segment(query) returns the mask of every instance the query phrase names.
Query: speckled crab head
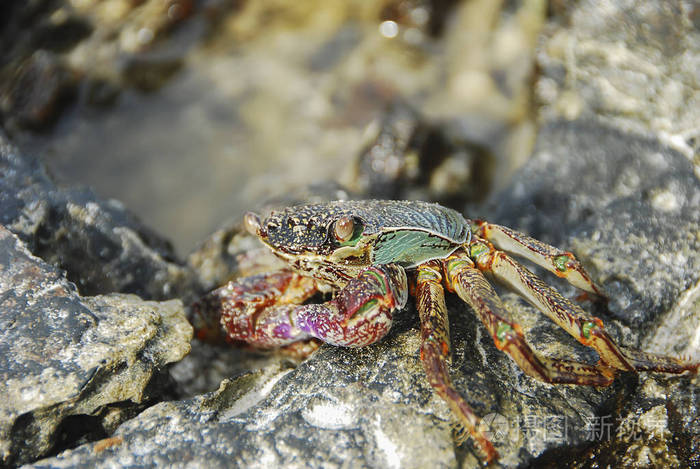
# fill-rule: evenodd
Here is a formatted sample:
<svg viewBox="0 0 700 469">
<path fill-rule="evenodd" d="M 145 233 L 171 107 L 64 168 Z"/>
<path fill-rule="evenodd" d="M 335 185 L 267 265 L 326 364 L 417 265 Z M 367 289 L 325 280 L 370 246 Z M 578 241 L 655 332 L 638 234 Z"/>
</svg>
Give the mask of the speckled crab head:
<svg viewBox="0 0 700 469">
<path fill-rule="evenodd" d="M 372 240 L 377 237 L 363 234 L 365 225 L 362 219 L 351 212 L 334 210 L 332 206 L 318 206 L 297 207 L 293 210 L 274 212 L 261 221 L 259 216 L 251 212 L 246 214 L 244 220 L 246 228 L 250 233 L 255 235 L 276 254 L 298 270 L 323 279 L 332 284 L 339 284 L 356 275 L 359 269 L 371 265 L 370 255 Z"/>
<path fill-rule="evenodd" d="M 349 245 L 354 245 L 362 236 L 364 223 L 359 218 L 347 213 L 334 214 L 316 210 L 298 210 L 291 213 L 287 211 L 281 212 L 274 212 L 262 221 L 258 215 L 249 211 L 244 218 L 245 226 L 248 232 L 255 235 L 272 250 L 292 254 L 309 254 L 328 255 L 338 248 Z"/>
</svg>

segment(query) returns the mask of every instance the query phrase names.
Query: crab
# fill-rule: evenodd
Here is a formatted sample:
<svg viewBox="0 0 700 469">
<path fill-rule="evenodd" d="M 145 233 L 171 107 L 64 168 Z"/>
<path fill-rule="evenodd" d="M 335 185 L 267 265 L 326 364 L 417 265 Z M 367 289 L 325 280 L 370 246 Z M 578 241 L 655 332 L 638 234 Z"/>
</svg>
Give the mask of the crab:
<svg viewBox="0 0 700 469">
<path fill-rule="evenodd" d="M 271 214 L 263 220 L 251 211 L 244 216 L 245 227 L 287 265 L 284 269 L 238 278 L 204 296 L 193 309 L 200 322 L 199 335 L 204 337 L 220 324 L 229 340 L 263 348 L 294 347 L 314 339 L 337 346 L 362 347 L 378 341 L 389 332 L 393 316 L 406 306 L 410 291 L 414 296 L 420 319 L 420 358 L 430 386 L 446 401 L 464 435 L 470 435 L 486 463 L 496 460 L 499 455 L 480 424 L 480 419 L 452 384 L 449 371 L 451 352 L 444 290 L 455 293 L 468 304 L 492 337 L 496 347 L 507 354 L 528 375 L 545 383 L 600 386 L 610 385 L 619 371 L 651 371 L 676 374 L 697 373 L 700 364 L 626 348 L 615 343 L 607 333 L 602 320 L 591 315 L 546 284 L 509 254 L 524 258 L 561 277 L 588 294 L 604 297 L 574 255 L 503 226 L 464 218 L 459 212 L 436 204 L 417 201 L 342 201 L 291 207 Z M 485 277 L 496 280 L 525 299 L 584 345 L 592 348 L 600 355 L 597 365 L 541 356 L 530 348 L 519 325 L 511 320 L 499 297 Z M 318 292 L 334 293 L 328 301 L 317 303 L 306 302 Z"/>
</svg>

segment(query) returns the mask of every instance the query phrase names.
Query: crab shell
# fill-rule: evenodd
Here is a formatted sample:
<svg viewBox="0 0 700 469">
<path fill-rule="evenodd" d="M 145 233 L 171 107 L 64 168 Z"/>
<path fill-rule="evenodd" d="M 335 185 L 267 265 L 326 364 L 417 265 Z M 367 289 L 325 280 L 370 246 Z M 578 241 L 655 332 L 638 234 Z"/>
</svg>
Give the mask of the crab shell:
<svg viewBox="0 0 700 469">
<path fill-rule="evenodd" d="M 446 257 L 471 239 L 471 231 L 467 222 L 462 215 L 451 209 L 436 204 L 417 201 L 340 201 L 289 208 L 279 212 L 274 212 L 261 222 L 255 213 L 246 214 L 246 224 L 249 230 L 255 234 L 280 257 L 301 273 L 324 281 L 335 287 L 342 287 L 350 279 L 356 277 L 361 269 L 370 265 L 387 264 L 397 264 L 405 268 L 411 268 L 430 260 Z M 354 221 L 354 231 L 349 240 L 340 241 L 333 230 L 335 222 L 348 218 Z"/>
</svg>

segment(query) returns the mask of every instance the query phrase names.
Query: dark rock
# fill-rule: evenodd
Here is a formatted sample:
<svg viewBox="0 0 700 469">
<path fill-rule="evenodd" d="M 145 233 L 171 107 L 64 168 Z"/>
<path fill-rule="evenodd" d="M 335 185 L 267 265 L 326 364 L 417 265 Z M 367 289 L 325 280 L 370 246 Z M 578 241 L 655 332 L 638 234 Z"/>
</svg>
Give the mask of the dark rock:
<svg viewBox="0 0 700 469">
<path fill-rule="evenodd" d="M 89 189 L 63 189 L 56 187 L 38 160 L 21 154 L 0 135 L 0 222 L 22 239 L 34 254 L 65 270 L 69 279 L 76 283 L 82 295 L 116 292 L 136 294 L 147 299 L 162 299 L 193 296 L 196 282 L 189 269 L 178 264 L 169 243 L 139 222 L 116 200 L 101 201 Z"/>
<path fill-rule="evenodd" d="M 388 199 L 433 200 L 450 207 L 460 208 L 467 201 L 480 200 L 487 191 L 490 184 L 490 174 L 494 156 L 484 147 L 474 142 L 454 140 L 443 128 L 431 123 L 406 103 L 397 100 L 390 104 L 380 120 L 371 124 L 366 132 L 372 136 L 359 156 L 355 171 L 355 189 L 366 198 Z"/>
<path fill-rule="evenodd" d="M 93 439 L 108 434 L 126 418 L 133 416 L 138 408 L 167 392 L 167 380 L 161 372 L 167 364 L 178 360 L 188 352 L 192 329 L 185 319 L 181 301 L 175 300 L 161 303 L 144 301 L 133 295 L 112 295 L 80 298 L 74 285 L 66 279 L 62 271 L 33 256 L 16 236 L 0 226 L 0 369 L 0 393 L 3 397 L 0 407 L 0 464 L 4 466 L 25 463 L 73 445 L 82 438 Z"/>
<path fill-rule="evenodd" d="M 8 78 L 7 86 L 0 90 L 0 110 L 5 118 L 25 127 L 38 128 L 44 127 L 52 123 L 71 96 L 75 94 L 77 81 L 77 75 L 67 67 L 51 51 L 39 50 L 17 67 L 13 76 Z"/>
</svg>

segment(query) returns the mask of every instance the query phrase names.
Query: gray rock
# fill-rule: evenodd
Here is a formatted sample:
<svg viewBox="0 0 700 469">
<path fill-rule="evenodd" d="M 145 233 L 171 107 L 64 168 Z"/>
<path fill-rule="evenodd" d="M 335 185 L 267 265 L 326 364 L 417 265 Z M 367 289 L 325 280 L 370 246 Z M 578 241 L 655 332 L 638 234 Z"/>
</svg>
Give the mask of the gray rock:
<svg viewBox="0 0 700 469">
<path fill-rule="evenodd" d="M 69 279 L 75 283 L 83 296 L 114 292 L 133 293 L 145 298 L 158 300 L 191 296 L 196 288 L 196 281 L 190 270 L 178 263 L 168 242 L 143 225 L 116 200 L 105 201 L 98 198 L 88 189 L 65 189 L 57 187 L 38 160 L 20 153 L 0 132 L 0 223 L 19 236 L 34 254 L 65 270 Z"/>
<path fill-rule="evenodd" d="M 546 29 L 536 58 L 542 74 L 535 87 L 541 119 L 597 119 L 628 132 L 651 135 L 683 154 L 698 166 L 700 103 L 700 95 L 697 91 L 700 60 L 700 31 L 697 26 L 697 4 L 691 1 L 667 2 L 646 2 L 642 0 L 587 0 L 559 7 L 570 10 L 561 17 L 555 16 Z"/>
<path fill-rule="evenodd" d="M 46 263 L 31 254 L 16 236 L 0 225 L 0 373 L 0 463 L 5 466 L 28 462 L 76 443 L 82 437 L 93 438 L 110 433 L 120 423 L 154 398 L 161 398 L 170 384 L 162 371 L 166 365 L 180 359 L 189 352 L 192 330 L 185 318 L 181 302 L 177 299 L 161 303 L 144 301 L 133 295 L 118 294 L 80 298 L 74 284 L 68 281 L 61 270 Z"/>
<path fill-rule="evenodd" d="M 96 453 L 93 445 L 86 445 L 49 460 L 38 462 L 35 467 L 68 467 L 102 465 L 153 465 L 204 467 L 287 467 L 394 466 L 401 464 L 410 467 L 454 467 L 455 461 L 448 423 L 416 406 L 415 402 L 430 402 L 436 399 L 427 384 L 416 380 L 421 369 L 415 358 L 418 345 L 417 336 L 412 331 L 394 337 L 383 345 L 354 351 L 325 347 L 293 371 L 279 366 L 271 366 L 253 375 L 245 375 L 231 382 L 225 381 L 217 392 L 186 401 L 158 404 L 120 428 L 114 435 L 121 443 L 101 453 Z M 408 371 L 400 382 L 394 381 L 396 370 Z"/>
</svg>

